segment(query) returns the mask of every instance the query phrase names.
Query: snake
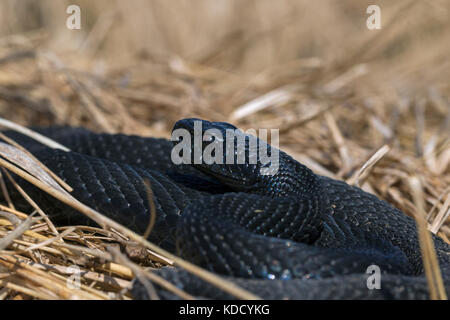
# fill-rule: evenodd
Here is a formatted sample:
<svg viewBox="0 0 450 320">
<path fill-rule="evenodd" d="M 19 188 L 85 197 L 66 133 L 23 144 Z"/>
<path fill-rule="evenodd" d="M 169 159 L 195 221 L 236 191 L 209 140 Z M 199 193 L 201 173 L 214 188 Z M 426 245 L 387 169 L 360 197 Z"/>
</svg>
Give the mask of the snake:
<svg viewBox="0 0 450 320">
<path fill-rule="evenodd" d="M 120 134 L 96 133 L 84 128 L 64 126 L 40 127 L 32 129 L 66 146 L 70 151 L 51 148 L 15 131 L 4 131 L 6 135 L 18 142 L 73 188 L 72 195 L 78 200 L 137 233 L 144 234 L 152 218 L 151 200 L 155 211 L 154 225 L 147 239 L 162 248 L 231 282 L 265 299 L 429 299 L 430 295 L 415 221 L 400 210 L 376 196 L 346 182 L 319 175 L 278 148 L 225 122 L 215 122 L 194 118 L 176 121 L 172 131 L 183 130 L 192 138 L 184 141 L 185 137 L 167 139 Z M 96 225 L 93 221 L 24 180 L 16 176 L 18 182 L 56 225 Z M 151 271 L 195 297 L 210 299 L 234 299 L 231 294 L 181 268 L 165 267 Z M 439 237 L 432 235 L 444 287 L 448 293 L 450 286 L 450 246 Z M 270 174 L 262 174 L 268 163 L 258 156 L 251 158 L 252 153 L 264 149 L 269 155 L 276 154 L 270 164 L 278 169 Z M 150 296 L 141 281 L 135 279 L 131 293 L 135 299 L 146 299 Z M 180 299 L 177 295 L 155 283 L 157 295 L 165 299 Z M 203 156 L 213 145 L 216 149 L 212 154 L 216 161 L 207 161 L 200 155 L 200 161 L 192 161 L 197 148 Z M 10 195 L 19 208 L 30 206 L 12 190 Z M 185 147 L 178 155 L 190 161 L 173 162 L 175 146 Z M 196 123 L 201 125 L 201 138 L 196 140 Z"/>
</svg>

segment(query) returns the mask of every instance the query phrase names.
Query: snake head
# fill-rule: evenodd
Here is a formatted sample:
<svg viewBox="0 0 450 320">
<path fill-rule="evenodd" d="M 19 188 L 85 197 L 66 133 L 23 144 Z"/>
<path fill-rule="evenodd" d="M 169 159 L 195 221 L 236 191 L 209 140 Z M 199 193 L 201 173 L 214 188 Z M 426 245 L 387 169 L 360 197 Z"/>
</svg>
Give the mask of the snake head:
<svg viewBox="0 0 450 320">
<path fill-rule="evenodd" d="M 179 120 L 174 126 L 172 134 L 172 140 L 174 144 L 172 151 L 172 160 L 176 164 L 180 163 L 191 164 L 196 168 L 238 191 L 253 191 L 259 188 L 264 176 L 275 175 L 278 169 L 279 157 L 279 150 L 271 146 L 262 140 L 251 134 L 246 133 L 226 122 L 214 122 L 193 118 Z"/>
</svg>

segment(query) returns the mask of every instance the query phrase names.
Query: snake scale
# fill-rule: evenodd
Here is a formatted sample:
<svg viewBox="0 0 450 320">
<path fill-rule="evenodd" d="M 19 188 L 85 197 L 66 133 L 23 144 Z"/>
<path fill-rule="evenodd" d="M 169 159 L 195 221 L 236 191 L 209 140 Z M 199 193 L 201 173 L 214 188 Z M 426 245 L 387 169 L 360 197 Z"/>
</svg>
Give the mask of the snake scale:
<svg viewBox="0 0 450 320">
<path fill-rule="evenodd" d="M 35 130 L 68 147 L 70 152 L 49 148 L 16 132 L 6 131 L 7 135 L 23 145 L 74 189 L 72 195 L 77 199 L 131 229 L 142 234 L 150 222 L 150 212 L 145 181 L 150 182 L 156 211 L 156 221 L 148 239 L 161 247 L 213 272 L 266 299 L 429 299 L 428 285 L 424 273 L 415 223 L 410 217 L 373 195 L 343 182 L 318 175 L 280 150 L 278 171 L 273 175 L 261 175 L 262 162 L 237 164 L 174 164 L 171 159 L 172 140 L 113 134 L 97 134 L 81 128 L 65 127 L 48 127 Z M 17 180 L 57 225 L 88 224 L 93 222 L 25 181 Z M 191 294 L 200 298 L 228 299 L 233 297 L 183 270 L 172 268 L 162 268 L 154 272 Z M 450 289 L 450 246 L 434 235 L 434 243 L 446 290 Z M 182 119 L 175 124 L 174 129 L 184 129 L 193 134 L 195 121 L 201 121 L 203 133 L 208 129 L 215 129 L 227 136 L 227 129 L 237 130 L 232 124 L 194 119 Z M 379 269 L 381 287 L 369 289 L 367 269 L 374 265 Z M 132 293 L 138 299 L 147 298 L 146 289 L 136 280 Z M 173 294 L 157 286 L 158 296 L 169 299 L 178 298 Z M 270 152 L 276 149 L 258 139 L 258 148 L 263 146 Z M 211 142 L 206 139 L 201 145 L 203 149 Z M 247 156 L 250 148 L 246 142 L 244 152 Z M 24 202 L 12 193 L 19 204 Z"/>
</svg>

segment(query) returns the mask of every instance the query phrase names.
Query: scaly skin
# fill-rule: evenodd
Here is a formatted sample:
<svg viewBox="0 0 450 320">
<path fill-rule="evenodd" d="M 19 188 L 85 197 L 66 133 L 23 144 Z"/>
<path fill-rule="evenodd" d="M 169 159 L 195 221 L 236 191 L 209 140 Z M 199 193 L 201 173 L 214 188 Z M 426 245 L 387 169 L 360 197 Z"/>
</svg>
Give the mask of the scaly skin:
<svg viewBox="0 0 450 320">
<path fill-rule="evenodd" d="M 381 299 L 418 299 L 428 297 L 414 221 L 387 203 L 359 189 L 338 181 L 316 175 L 284 153 L 280 152 L 279 172 L 273 176 L 260 176 L 260 165 L 174 165 L 169 158 L 172 144 L 169 140 L 118 135 L 94 134 L 84 129 L 56 127 L 39 131 L 72 149 L 69 153 L 44 147 L 14 133 L 7 133 L 26 146 L 45 164 L 74 188 L 74 197 L 130 228 L 141 233 L 146 229 L 150 216 L 144 179 L 150 180 L 157 212 L 157 222 L 149 239 L 193 262 L 226 277 L 266 298 L 317 299 Z M 85 217 L 22 181 L 27 190 L 57 224 L 90 224 Z M 161 274 L 197 296 L 226 299 L 226 295 L 210 288 L 208 284 L 179 270 L 161 270 Z M 448 290 L 450 274 L 449 246 L 434 236 L 438 257 Z M 367 290 L 365 271 L 370 264 L 377 264 L 383 273 L 381 290 Z M 215 128 L 221 131 L 234 127 L 225 123 L 204 122 L 203 129 Z M 174 126 L 192 131 L 194 119 L 184 119 Z M 145 296 L 137 282 L 135 292 L 141 298 Z M 172 297 L 161 289 L 162 296 Z M 266 280 L 274 278 L 283 280 Z"/>
</svg>

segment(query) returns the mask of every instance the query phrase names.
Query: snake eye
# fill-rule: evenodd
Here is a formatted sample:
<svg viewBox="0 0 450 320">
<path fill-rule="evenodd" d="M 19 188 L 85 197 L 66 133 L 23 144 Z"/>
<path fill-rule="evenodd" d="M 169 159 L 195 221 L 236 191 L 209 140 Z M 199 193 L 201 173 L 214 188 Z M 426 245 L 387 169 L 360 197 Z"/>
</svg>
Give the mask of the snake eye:
<svg viewBox="0 0 450 320">
<path fill-rule="evenodd" d="M 209 143 L 215 142 L 215 141 L 219 142 L 223 142 L 224 140 L 220 133 L 211 133 L 205 132 L 203 136 L 203 141 Z"/>
<path fill-rule="evenodd" d="M 206 142 L 212 142 L 216 139 L 215 138 L 213 135 L 205 134 L 204 138 L 202 139 Z"/>
</svg>

